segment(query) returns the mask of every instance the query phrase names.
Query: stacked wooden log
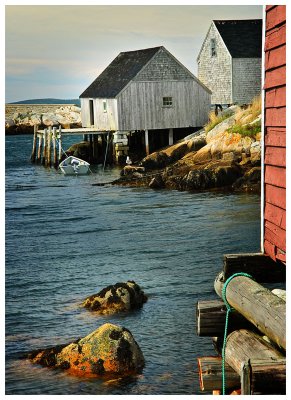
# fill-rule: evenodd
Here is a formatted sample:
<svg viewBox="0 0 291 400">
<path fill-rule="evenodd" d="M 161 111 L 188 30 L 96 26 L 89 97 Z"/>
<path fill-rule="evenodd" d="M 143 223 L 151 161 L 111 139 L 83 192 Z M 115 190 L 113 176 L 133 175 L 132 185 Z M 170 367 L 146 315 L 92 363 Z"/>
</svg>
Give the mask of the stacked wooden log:
<svg viewBox="0 0 291 400">
<path fill-rule="evenodd" d="M 224 255 L 223 270 L 215 280 L 215 291 L 221 298 L 223 287 L 227 306 L 221 299 L 198 302 L 196 310 L 197 334 L 201 336 L 208 336 L 212 337 L 218 356 L 212 357 L 202 357 L 198 359 L 200 386 L 202 391 L 211 391 L 215 394 L 231 394 L 234 390 L 236 394 L 286 394 L 286 301 L 261 284 L 286 282 L 286 270 L 284 264 L 275 262 L 263 254 Z M 227 334 L 223 353 L 223 345 L 226 319 L 227 307 L 232 310 L 229 314 Z M 222 366 L 222 356 L 224 356 L 224 373 Z"/>
</svg>

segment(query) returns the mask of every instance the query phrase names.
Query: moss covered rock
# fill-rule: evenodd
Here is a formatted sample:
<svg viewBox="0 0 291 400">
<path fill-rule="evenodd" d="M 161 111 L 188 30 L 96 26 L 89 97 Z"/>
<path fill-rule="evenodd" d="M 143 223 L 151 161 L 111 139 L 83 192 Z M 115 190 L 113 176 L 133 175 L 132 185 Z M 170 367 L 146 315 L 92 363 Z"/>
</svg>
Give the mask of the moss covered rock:
<svg viewBox="0 0 291 400">
<path fill-rule="evenodd" d="M 28 356 L 31 362 L 44 366 L 64 369 L 73 374 L 77 375 L 90 377 L 112 375 L 123 376 L 140 372 L 145 364 L 144 358 L 141 350 L 130 331 L 122 327 L 108 323 L 106 323 L 85 337 L 67 345 L 61 345 L 46 349 L 33 351 Z"/>
<path fill-rule="evenodd" d="M 128 281 L 125 283 L 116 283 L 115 285 L 111 285 L 103 289 L 96 294 L 92 295 L 86 299 L 83 303 L 84 307 L 97 312 L 100 314 L 112 314 L 125 311 L 129 311 L 133 309 L 141 308 L 143 304 L 147 301 L 147 297 L 141 289 L 140 286 L 133 281 Z"/>
</svg>

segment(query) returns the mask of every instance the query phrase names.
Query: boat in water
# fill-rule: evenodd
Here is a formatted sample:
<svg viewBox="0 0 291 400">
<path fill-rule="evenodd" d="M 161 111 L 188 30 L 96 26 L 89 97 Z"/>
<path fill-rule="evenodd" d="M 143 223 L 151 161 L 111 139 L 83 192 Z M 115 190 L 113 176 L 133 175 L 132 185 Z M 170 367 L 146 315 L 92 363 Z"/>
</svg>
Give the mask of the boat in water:
<svg viewBox="0 0 291 400">
<path fill-rule="evenodd" d="M 85 175 L 88 173 L 90 165 L 89 163 L 83 160 L 73 156 L 69 156 L 59 164 L 59 167 L 64 175 Z"/>
</svg>

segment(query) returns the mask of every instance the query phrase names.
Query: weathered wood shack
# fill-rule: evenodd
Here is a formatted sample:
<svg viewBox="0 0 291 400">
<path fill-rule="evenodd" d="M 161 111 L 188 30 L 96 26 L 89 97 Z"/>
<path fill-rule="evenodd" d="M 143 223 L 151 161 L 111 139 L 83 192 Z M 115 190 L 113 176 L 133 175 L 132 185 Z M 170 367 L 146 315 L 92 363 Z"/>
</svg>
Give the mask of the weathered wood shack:
<svg viewBox="0 0 291 400">
<path fill-rule="evenodd" d="M 110 64 L 80 96 L 82 113 L 82 121 L 83 127 L 94 127 L 100 131 L 145 131 L 145 143 L 148 148 L 148 131 L 167 129 L 169 133 L 169 144 L 173 144 L 173 129 L 178 128 L 200 127 L 207 122 L 210 105 L 210 99 L 211 91 L 202 83 L 168 51 L 163 46 L 158 47 L 120 53 Z"/>
<path fill-rule="evenodd" d="M 264 165 L 264 250 L 272 259 L 286 262 L 286 6 L 282 5 L 276 6 L 266 6 L 266 26 L 265 49 L 265 81 L 264 85 L 265 93 L 265 131 L 264 140 L 265 144 Z"/>
<path fill-rule="evenodd" d="M 262 34 L 262 20 L 258 19 L 252 20 L 214 20 L 211 24 L 201 48 L 197 59 L 198 67 L 198 77 L 212 92 L 211 103 L 219 105 L 228 104 L 249 104 L 255 96 L 260 94 L 261 90 Z"/>
</svg>

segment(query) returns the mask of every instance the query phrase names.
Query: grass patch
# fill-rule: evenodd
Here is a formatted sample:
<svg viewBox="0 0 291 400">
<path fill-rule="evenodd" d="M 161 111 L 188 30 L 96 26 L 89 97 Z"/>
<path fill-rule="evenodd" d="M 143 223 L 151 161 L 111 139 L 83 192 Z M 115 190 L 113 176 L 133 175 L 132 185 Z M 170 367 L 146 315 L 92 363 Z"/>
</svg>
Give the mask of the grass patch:
<svg viewBox="0 0 291 400">
<path fill-rule="evenodd" d="M 240 125 L 242 124 L 236 124 L 227 130 L 228 132 L 233 133 L 237 133 L 244 137 L 248 136 L 249 137 L 255 137 L 257 133 L 261 132 L 261 121 L 257 121 L 256 123 L 252 124 Z"/>
<path fill-rule="evenodd" d="M 217 125 L 226 119 L 230 117 L 230 114 L 227 113 L 223 115 L 216 115 L 214 111 L 213 111 L 209 113 L 209 121 L 204 127 L 206 133 L 207 133 L 211 130 Z"/>
</svg>

